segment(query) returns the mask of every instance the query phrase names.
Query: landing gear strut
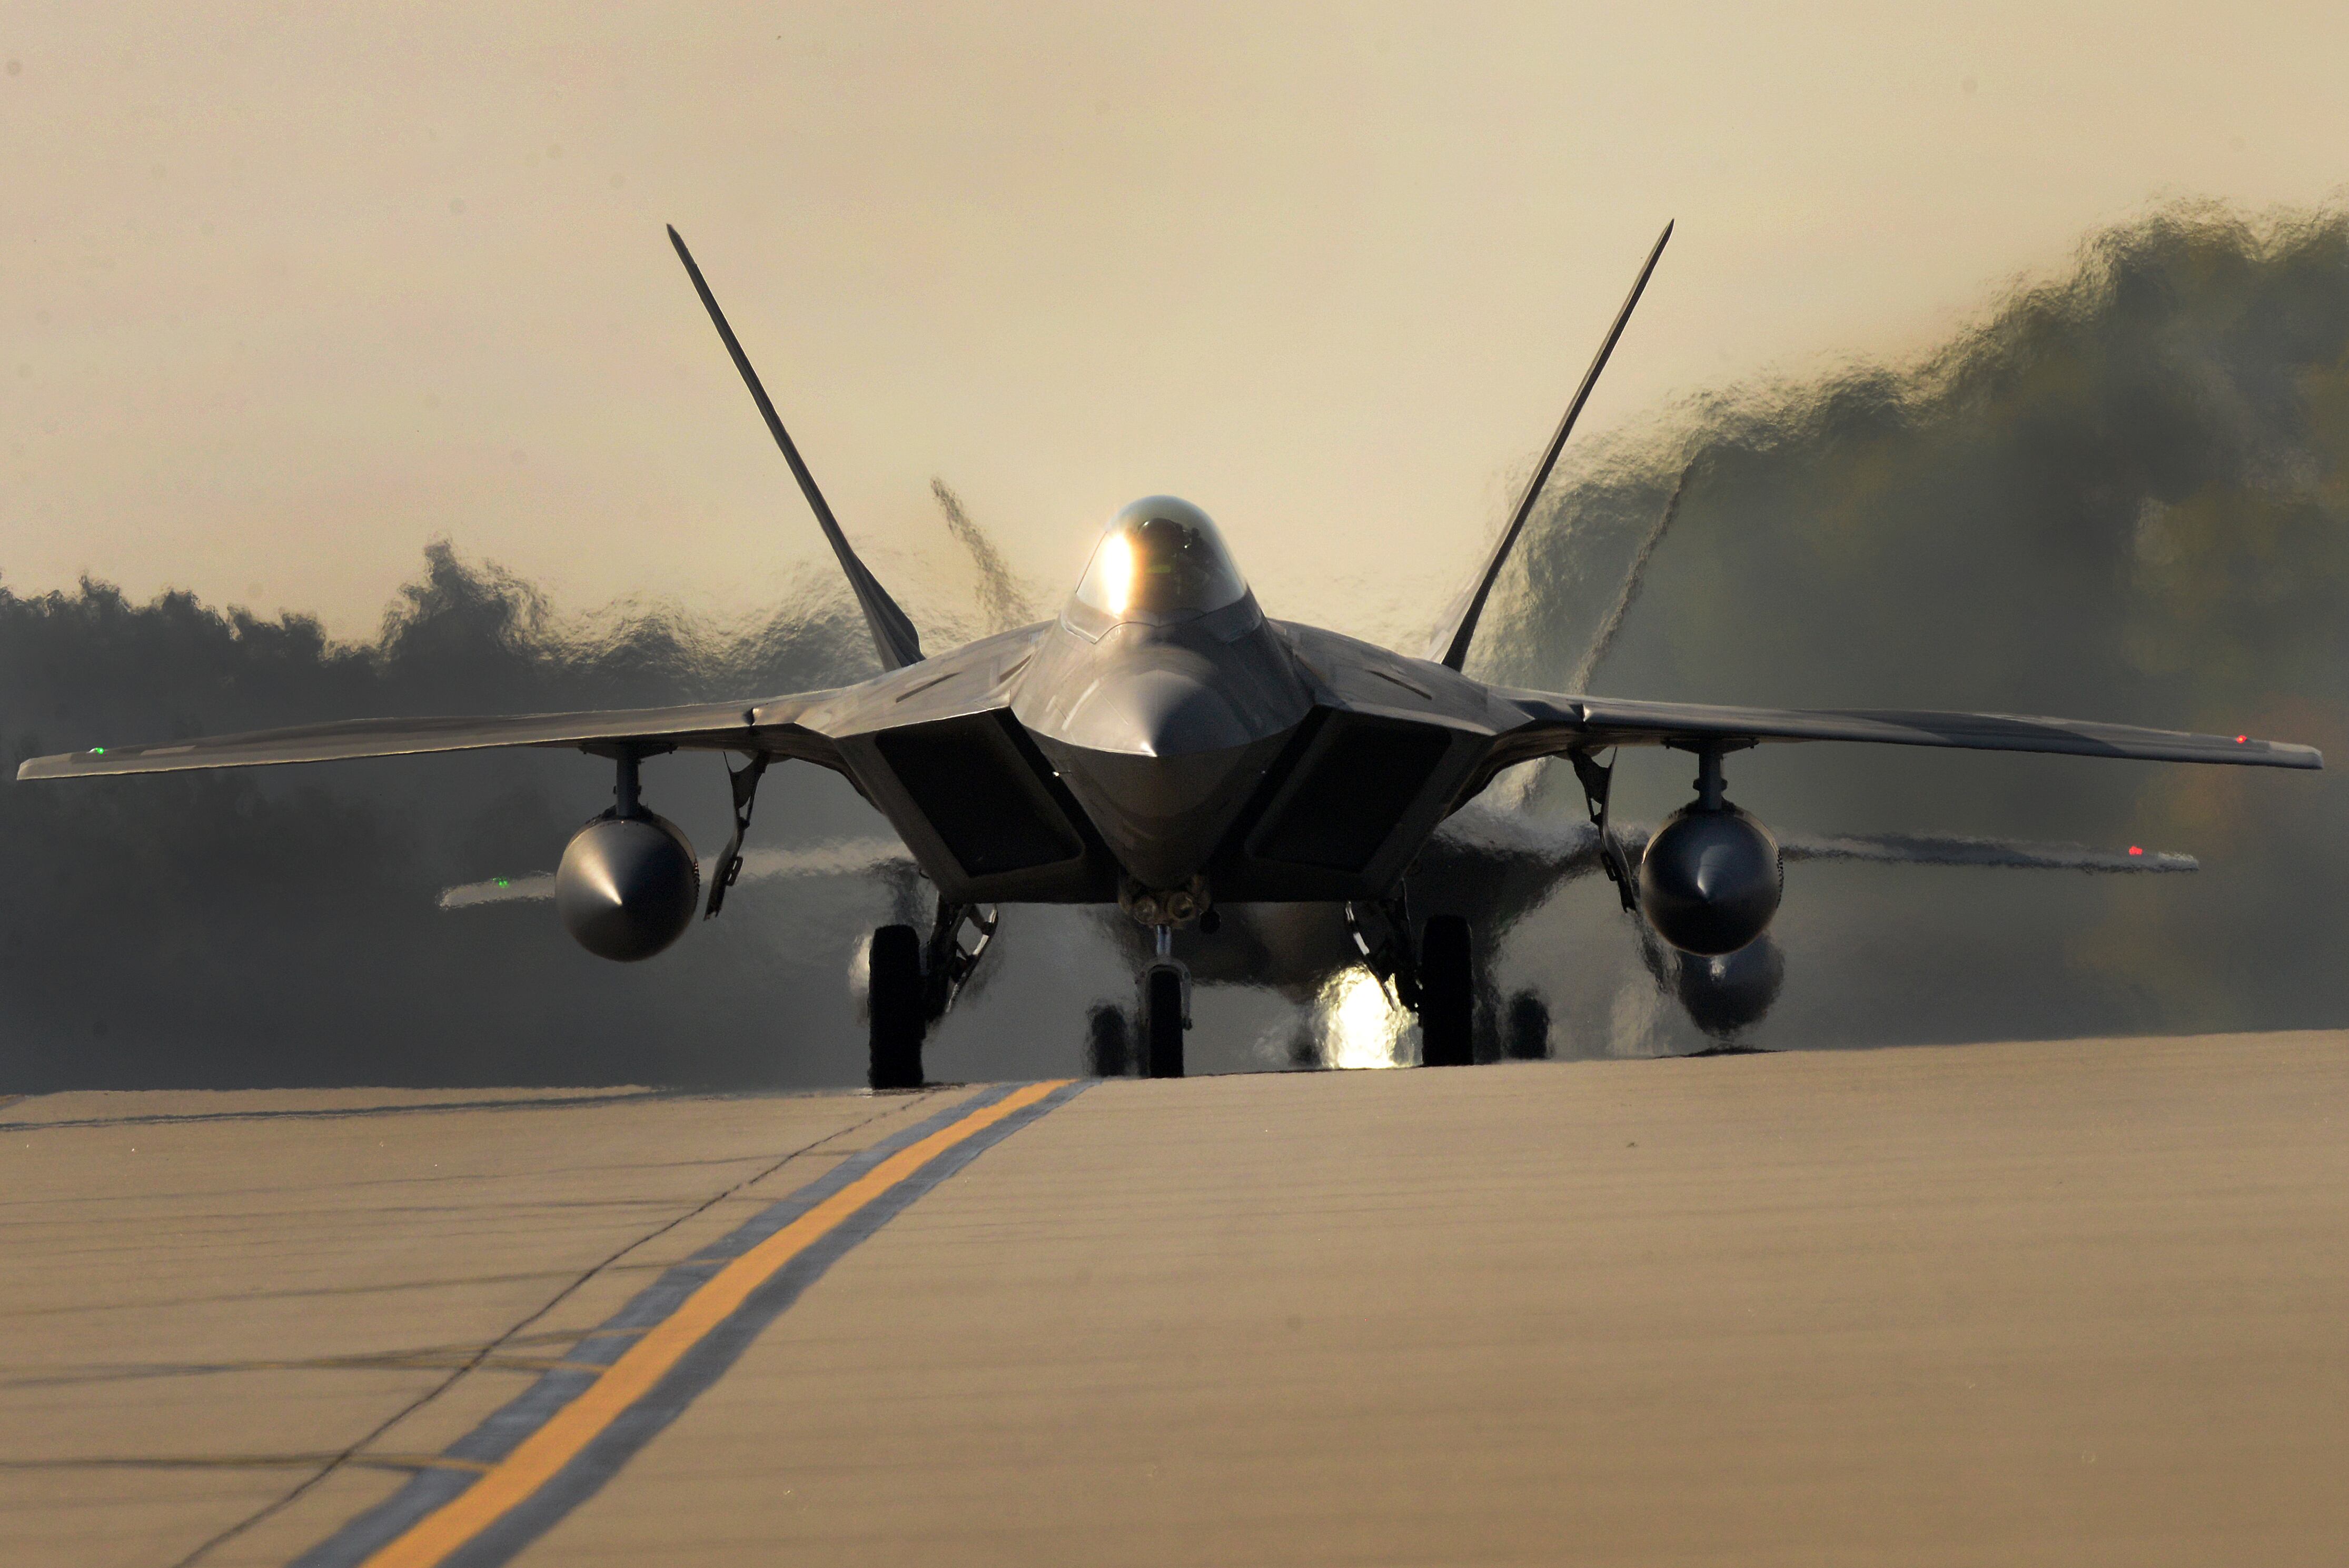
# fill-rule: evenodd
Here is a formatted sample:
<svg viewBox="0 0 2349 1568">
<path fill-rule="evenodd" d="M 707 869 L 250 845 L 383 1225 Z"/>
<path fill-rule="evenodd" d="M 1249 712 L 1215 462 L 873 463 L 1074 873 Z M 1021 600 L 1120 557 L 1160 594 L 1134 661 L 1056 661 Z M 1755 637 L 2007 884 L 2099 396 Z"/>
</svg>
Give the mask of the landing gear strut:
<svg viewBox="0 0 2349 1568">
<path fill-rule="evenodd" d="M 1577 749 L 1568 755 L 1586 796 L 1587 810 L 1598 835 L 1598 850 L 1601 869 L 1616 889 L 1624 912 L 1635 914 L 1638 910 L 1633 871 L 1611 830 L 1609 813 L 1614 762 L 1601 766 L 1589 751 Z"/>
</svg>

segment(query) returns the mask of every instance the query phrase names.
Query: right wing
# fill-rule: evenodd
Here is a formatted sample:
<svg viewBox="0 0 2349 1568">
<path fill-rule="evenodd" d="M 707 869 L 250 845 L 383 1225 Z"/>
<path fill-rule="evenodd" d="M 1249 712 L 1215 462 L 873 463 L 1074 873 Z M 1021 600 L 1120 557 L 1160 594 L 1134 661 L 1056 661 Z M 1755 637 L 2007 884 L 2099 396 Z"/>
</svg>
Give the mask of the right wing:
<svg viewBox="0 0 2349 1568">
<path fill-rule="evenodd" d="M 834 694 L 823 691 L 752 704 L 729 703 L 541 715 L 359 719 L 144 745 L 107 746 L 27 760 L 16 771 L 19 780 L 104 776 L 375 758 L 517 747 L 564 747 L 586 750 L 632 748 L 645 755 L 678 749 L 728 750 L 802 759 L 838 769 L 840 760 L 831 738 L 799 723 L 811 708 Z"/>
</svg>

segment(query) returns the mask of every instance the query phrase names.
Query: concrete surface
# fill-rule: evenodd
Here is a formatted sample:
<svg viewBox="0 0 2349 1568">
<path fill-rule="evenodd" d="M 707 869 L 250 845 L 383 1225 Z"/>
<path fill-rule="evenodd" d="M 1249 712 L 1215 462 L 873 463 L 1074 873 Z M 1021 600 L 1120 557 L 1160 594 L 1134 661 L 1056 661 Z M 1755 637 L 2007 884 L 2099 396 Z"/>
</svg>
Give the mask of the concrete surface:
<svg viewBox="0 0 2349 1568">
<path fill-rule="evenodd" d="M 983 1155 L 845 1257 L 615 1480 L 523 1555 L 532 1563 L 2309 1563 L 2339 1562 L 2349 1516 L 2349 1036 L 2330 1033 L 1102 1084 Z M 398 1485 L 663 1268 L 848 1154 L 954 1098 L 344 1093 L 59 1096 L 0 1107 L 0 1563 L 282 1563 Z"/>
</svg>

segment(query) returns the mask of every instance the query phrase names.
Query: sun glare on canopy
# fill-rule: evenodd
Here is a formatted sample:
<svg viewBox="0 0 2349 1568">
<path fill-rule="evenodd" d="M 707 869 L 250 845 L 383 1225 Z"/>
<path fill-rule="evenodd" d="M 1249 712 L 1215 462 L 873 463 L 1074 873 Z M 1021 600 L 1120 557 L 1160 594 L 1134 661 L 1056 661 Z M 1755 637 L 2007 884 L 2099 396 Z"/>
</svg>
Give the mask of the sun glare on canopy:
<svg viewBox="0 0 2349 1568">
<path fill-rule="evenodd" d="M 1079 601 L 1112 616 L 1195 614 L 1225 607 L 1245 596 L 1247 586 L 1213 522 L 1198 508 L 1172 497 L 1153 497 L 1126 506 L 1108 525 L 1076 593 Z"/>
</svg>

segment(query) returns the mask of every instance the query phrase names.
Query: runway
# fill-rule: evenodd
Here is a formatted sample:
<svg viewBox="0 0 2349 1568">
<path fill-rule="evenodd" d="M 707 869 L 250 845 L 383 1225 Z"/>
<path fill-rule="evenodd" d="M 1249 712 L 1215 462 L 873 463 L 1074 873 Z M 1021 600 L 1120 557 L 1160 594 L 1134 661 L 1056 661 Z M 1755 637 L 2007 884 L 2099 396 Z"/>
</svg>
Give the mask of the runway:
<svg viewBox="0 0 2349 1568">
<path fill-rule="evenodd" d="M 2349 1034 L 2324 1033 L 932 1089 L 914 1094 L 716 1098 L 619 1091 L 57 1095 L 0 1105 L 0 1561 L 13 1563 L 2308 1563 L 2337 1562 L 2349 1507 L 2334 1473 L 2349 1442 Z"/>
</svg>

